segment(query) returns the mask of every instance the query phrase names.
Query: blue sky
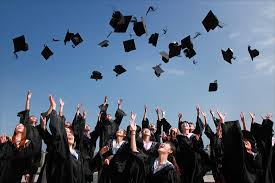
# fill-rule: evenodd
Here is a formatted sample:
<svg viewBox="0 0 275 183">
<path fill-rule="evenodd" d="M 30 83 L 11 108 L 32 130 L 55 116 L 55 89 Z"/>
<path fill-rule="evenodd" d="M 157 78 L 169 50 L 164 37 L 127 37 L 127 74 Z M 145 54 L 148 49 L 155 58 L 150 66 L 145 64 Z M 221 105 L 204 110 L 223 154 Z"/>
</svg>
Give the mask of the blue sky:
<svg viewBox="0 0 275 183">
<path fill-rule="evenodd" d="M 79 2 L 69 0 L 27 1 L 16 0 L 12 1 L 5 0 L 0 2 L 0 80 L 1 84 L 0 97 L 1 102 L 0 121 L 0 133 L 12 134 L 13 128 L 18 123 L 17 112 L 24 109 L 25 97 L 27 90 L 31 89 L 33 93 L 31 104 L 31 113 L 37 116 L 48 108 L 48 97 L 51 93 L 57 100 L 61 97 L 65 102 L 65 114 L 68 120 L 72 120 L 77 103 L 81 103 L 88 112 L 88 121 L 93 127 L 96 121 L 97 107 L 102 102 L 105 95 L 109 96 L 110 113 L 114 113 L 116 108 L 116 102 L 119 97 L 124 99 L 123 107 L 128 114 L 132 111 L 137 112 L 139 122 L 142 116 L 144 103 L 150 108 L 148 116 L 151 121 L 156 121 L 155 107 L 159 106 L 165 110 L 167 119 L 175 126 L 177 122 L 177 113 L 182 112 L 185 120 L 194 121 L 196 113 L 195 106 L 199 103 L 203 110 L 216 109 L 226 112 L 228 120 L 238 119 L 241 111 L 246 113 L 247 121 L 249 111 L 255 112 L 258 122 L 261 114 L 275 112 L 274 82 L 275 62 L 275 32 L 274 28 L 275 16 L 275 4 L 273 0 L 257 1 L 233 1 L 216 2 L 212 1 L 150 0 L 83 1 Z M 152 5 L 158 7 L 156 11 L 145 17 L 149 36 L 134 37 L 136 44 L 137 50 L 125 54 L 122 42 L 130 38 L 129 33 L 133 33 L 131 24 L 126 34 L 112 34 L 110 38 L 110 47 L 101 49 L 97 44 L 104 39 L 112 29 L 108 24 L 113 10 L 119 10 L 125 15 L 133 15 L 137 17 L 145 16 L 147 8 Z M 193 41 L 197 54 L 195 58 L 198 63 L 194 65 L 186 57 L 173 58 L 168 64 L 162 63 L 159 52 L 168 50 L 168 43 L 178 41 L 189 35 L 194 36 L 196 31 L 203 34 Z M 200 22 L 211 9 L 224 25 L 223 29 L 217 29 L 207 33 Z M 77 48 L 73 49 L 70 45 L 64 46 L 63 42 L 52 42 L 52 37 L 63 40 L 67 29 L 73 32 L 79 32 L 84 40 Z M 13 46 L 12 39 L 24 34 L 29 46 L 29 52 L 19 52 L 17 60 L 13 54 Z M 233 48 L 237 60 L 231 65 L 222 60 L 221 49 Z M 160 32 L 167 25 L 168 31 L 166 36 L 160 36 L 158 44 L 156 48 L 147 43 L 151 33 Z M 54 51 L 54 55 L 47 62 L 40 54 L 45 43 Z M 112 70 L 116 64 L 123 64 L 128 71 L 117 78 Z M 260 55 L 252 62 L 247 51 L 248 44 L 260 51 Z M 92 70 L 100 70 L 103 74 L 103 80 L 97 82 L 89 79 Z M 154 74 L 152 67 L 160 63 L 165 71 L 158 79 Z M 218 80 L 219 88 L 217 92 L 208 93 L 208 84 L 214 80 Z M 122 127 L 127 127 L 129 119 L 129 115 L 122 121 Z"/>
</svg>

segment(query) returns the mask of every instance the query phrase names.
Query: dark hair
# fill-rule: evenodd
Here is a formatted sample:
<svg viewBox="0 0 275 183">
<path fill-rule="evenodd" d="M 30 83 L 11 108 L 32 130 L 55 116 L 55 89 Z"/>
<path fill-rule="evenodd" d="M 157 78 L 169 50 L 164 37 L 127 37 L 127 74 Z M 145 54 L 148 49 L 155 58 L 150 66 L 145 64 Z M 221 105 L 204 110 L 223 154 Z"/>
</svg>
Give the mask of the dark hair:
<svg viewBox="0 0 275 183">
<path fill-rule="evenodd" d="M 173 153 L 170 153 L 168 157 L 168 161 L 170 161 L 173 165 L 178 176 L 180 176 L 181 172 L 180 174 L 180 169 L 176 161 L 175 155 L 176 151 L 176 147 L 175 146 L 172 142 L 168 141 L 166 142 L 164 142 L 170 145 L 172 152 Z"/>
<path fill-rule="evenodd" d="M 17 124 L 14 130 L 14 132 L 12 138 L 12 144 L 14 144 L 14 146 L 18 149 L 24 148 L 27 140 L 26 137 L 26 127 L 22 124 L 24 127 L 24 131 L 23 131 L 21 140 L 19 144 L 20 145 L 17 145 L 16 140 L 16 129 L 19 124 Z"/>
</svg>

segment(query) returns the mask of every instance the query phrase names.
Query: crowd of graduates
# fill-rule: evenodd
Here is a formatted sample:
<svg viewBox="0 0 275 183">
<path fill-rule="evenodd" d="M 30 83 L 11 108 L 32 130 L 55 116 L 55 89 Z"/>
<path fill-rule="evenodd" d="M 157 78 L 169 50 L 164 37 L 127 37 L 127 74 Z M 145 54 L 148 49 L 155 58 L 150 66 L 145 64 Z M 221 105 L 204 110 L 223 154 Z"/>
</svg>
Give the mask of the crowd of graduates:
<svg viewBox="0 0 275 183">
<path fill-rule="evenodd" d="M 86 122 L 87 112 L 81 112 L 81 105 L 77 105 L 76 113 L 72 123 L 67 121 L 63 112 L 64 103 L 62 99 L 59 100 L 59 112 L 56 108 L 57 104 L 52 96 L 49 97 L 49 109 L 45 112 L 41 113 L 40 124 L 37 124 L 38 119 L 30 113 L 30 102 L 32 94 L 30 90 L 26 97 L 25 110 L 18 113 L 19 121 L 14 130 L 12 137 L 0 135 L 0 183 L 20 183 L 24 175 L 28 182 L 34 182 L 41 160 L 42 140 L 46 146 L 46 157 L 39 174 L 37 182 L 42 183 L 83 183 L 92 182 L 94 172 L 98 172 L 98 182 L 105 183 L 202 183 L 207 172 L 211 171 L 216 183 L 275 183 L 274 152 L 273 123 L 271 113 L 264 116 L 261 124 L 255 122 L 255 114 L 249 113 L 251 120 L 250 131 L 247 127 L 243 112 L 240 116 L 240 120 L 226 121 L 223 113 L 217 111 L 216 118 L 214 112 L 210 110 L 211 118 L 216 128 L 215 133 L 211 128 L 208 122 L 206 113 L 201 111 L 200 106 L 196 107 L 197 115 L 195 124 L 183 120 L 183 115 L 178 113 L 178 127 L 172 127 L 160 107 L 156 109 L 157 118 L 155 123 L 150 123 L 147 114 L 147 109 L 145 105 L 141 125 L 136 122 L 136 113 L 130 112 L 130 123 L 127 129 L 121 129 L 120 125 L 126 113 L 122 109 L 122 99 L 117 100 L 118 107 L 114 119 L 108 112 L 108 100 L 106 96 L 103 104 L 99 106 L 98 120 L 93 130 Z M 210 153 L 205 152 L 202 137 L 204 133 L 210 141 Z M 98 152 L 96 152 L 97 143 L 99 145 Z"/>
</svg>

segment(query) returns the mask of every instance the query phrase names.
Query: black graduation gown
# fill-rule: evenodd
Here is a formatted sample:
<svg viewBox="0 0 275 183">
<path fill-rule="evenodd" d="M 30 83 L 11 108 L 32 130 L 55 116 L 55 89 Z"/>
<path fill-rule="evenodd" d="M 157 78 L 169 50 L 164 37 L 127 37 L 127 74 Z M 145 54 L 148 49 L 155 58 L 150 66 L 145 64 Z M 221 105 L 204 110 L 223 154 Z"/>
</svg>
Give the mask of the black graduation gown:
<svg viewBox="0 0 275 183">
<path fill-rule="evenodd" d="M 136 168 L 135 166 L 136 171 L 134 172 L 138 172 L 140 174 L 139 179 L 140 182 L 153 183 L 178 183 L 179 181 L 178 176 L 174 167 L 175 166 L 169 165 L 167 166 L 155 173 L 153 173 L 153 166 L 154 162 L 156 159 L 156 157 L 152 156 L 150 156 L 150 159 L 144 159 L 144 155 L 141 151 L 141 153 L 131 153 L 131 158 L 132 162 L 135 162 Z M 146 172 L 141 170 L 145 168 L 144 167 L 145 164 L 149 164 L 151 168 L 150 169 L 149 176 L 146 176 Z M 136 181 L 135 181 L 136 183 L 138 182 Z"/>
<path fill-rule="evenodd" d="M 214 133 L 208 124 L 205 127 L 205 132 L 204 130 L 205 135 L 209 138 L 210 142 L 210 157 L 212 164 L 212 173 L 215 180 L 216 181 L 224 182 L 224 177 L 223 179 L 222 171 L 223 153 L 223 147 L 222 138 L 218 138 L 217 134 Z"/>
<path fill-rule="evenodd" d="M 169 165 L 165 167 L 154 174 L 155 173 L 151 172 L 150 177 L 150 178 L 149 182 L 152 183 L 177 183 L 178 181 L 176 172 L 173 166 L 171 165 Z"/>
<path fill-rule="evenodd" d="M 50 123 L 49 128 L 50 126 L 51 136 L 49 142 L 47 145 L 49 151 L 48 152 L 47 162 L 46 169 L 47 182 L 52 183 L 58 183 L 62 182 L 71 183 L 86 183 L 86 172 L 85 168 L 83 164 L 84 159 L 81 153 L 81 151 L 77 151 L 78 159 L 70 153 L 67 138 L 66 132 L 64 127 L 64 123 L 65 119 L 62 117 L 58 116 L 55 110 L 53 110 L 50 115 Z M 95 171 L 97 163 L 98 165 L 101 161 L 101 155 L 98 153 L 89 163 L 90 170 Z"/>
<path fill-rule="evenodd" d="M 0 144 L 0 168 L 1 166 L 0 173 L 0 182 L 3 183 L 20 183 L 23 175 L 25 175 L 29 169 L 28 169 L 30 166 L 29 159 L 34 156 L 33 151 L 33 144 L 31 141 L 27 141 L 24 147 L 19 149 L 18 149 L 12 144 L 10 140 L 7 140 L 9 141 L 3 144 Z"/>
<path fill-rule="evenodd" d="M 275 181 L 275 144 L 272 149 L 273 149 L 272 152 L 273 153 L 272 158 L 272 166 L 271 171 L 272 169 L 271 173 L 272 172 L 273 181 Z"/>
<path fill-rule="evenodd" d="M 242 134 L 240 126 L 239 121 L 231 121 L 229 122 L 225 122 L 222 126 L 222 136 L 224 148 L 223 169 L 223 174 L 227 183 L 230 183 L 243 182 L 243 178 L 244 158 L 244 150 L 242 138 Z"/>
<path fill-rule="evenodd" d="M 130 151 L 128 142 L 124 142 L 121 146 L 117 151 L 115 155 L 112 154 L 112 146 L 113 148 L 112 141 L 114 140 L 110 140 L 108 143 L 110 150 L 104 154 L 103 155 L 104 158 L 107 158 L 109 156 L 113 156 L 111 160 L 110 161 L 109 165 L 107 165 L 103 166 L 103 168 L 101 174 L 99 178 L 99 182 L 101 183 L 105 183 L 112 182 L 112 183 L 119 182 L 123 182 L 127 179 L 125 178 L 126 174 L 126 167 L 128 160 Z"/>
<path fill-rule="evenodd" d="M 100 148 L 107 144 L 107 143 L 115 134 L 118 129 L 119 131 L 119 127 L 123 118 L 125 115 L 124 111 L 120 109 L 117 109 L 115 116 L 115 120 L 109 121 L 105 120 L 107 119 L 102 119 L 102 121 L 98 121 L 96 127 L 95 126 L 96 132 L 100 138 L 99 144 L 99 148 Z"/>
<path fill-rule="evenodd" d="M 76 114 L 73 121 L 72 125 L 76 142 L 76 149 L 77 149 L 82 152 L 81 153 L 84 159 L 83 164 L 84 162 L 84 168 L 86 172 L 86 181 L 93 181 L 93 173 L 94 172 L 90 171 L 89 162 L 93 159 L 94 155 L 95 147 L 96 149 L 96 144 L 97 136 L 96 131 L 91 132 L 90 134 L 90 138 L 84 135 L 84 130 L 86 121 L 81 114 L 78 115 Z M 101 167 L 96 167 L 99 168 Z"/>
<path fill-rule="evenodd" d="M 263 120 L 262 124 L 261 125 L 256 123 L 251 124 L 251 132 L 255 138 L 257 143 L 258 151 L 261 153 L 262 157 L 263 177 L 262 183 L 263 182 L 267 183 L 271 183 L 275 182 L 275 180 L 273 180 L 274 173 L 275 172 L 271 170 L 273 155 L 272 150 L 272 139 L 273 133 L 272 135 L 273 127 L 273 122 L 270 120 Z"/>
<path fill-rule="evenodd" d="M 34 156 L 29 159 L 30 163 L 29 172 L 30 174 L 34 174 L 36 173 L 38 168 L 40 165 L 41 155 L 42 143 L 42 139 L 37 128 L 38 128 L 38 126 L 34 126 L 29 123 L 30 110 L 26 110 L 19 112 L 17 116 L 21 117 L 20 118 L 20 123 L 22 123 L 26 128 L 26 138 L 32 141 L 33 142 L 33 146 Z"/>
<path fill-rule="evenodd" d="M 143 118 L 142 123 L 142 129 L 146 128 L 151 129 L 148 127 L 150 127 L 149 123 L 149 119 L 147 118 L 144 120 Z M 155 136 L 157 135 L 159 135 L 154 132 L 156 131 L 150 130 L 151 131 L 151 135 L 150 140 L 153 141 L 157 141 L 158 137 Z"/>
</svg>

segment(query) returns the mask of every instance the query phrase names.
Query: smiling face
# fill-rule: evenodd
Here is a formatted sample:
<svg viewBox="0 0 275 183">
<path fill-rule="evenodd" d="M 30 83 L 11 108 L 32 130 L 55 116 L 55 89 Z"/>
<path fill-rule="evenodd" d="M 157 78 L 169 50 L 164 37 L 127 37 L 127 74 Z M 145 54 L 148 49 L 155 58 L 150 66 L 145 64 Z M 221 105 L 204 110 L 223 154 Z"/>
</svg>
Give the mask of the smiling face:
<svg viewBox="0 0 275 183">
<path fill-rule="evenodd" d="M 111 114 L 107 114 L 106 119 L 107 121 L 111 121 L 112 119 L 112 118 Z"/>
<path fill-rule="evenodd" d="M 151 136 L 151 132 L 148 128 L 144 128 L 142 133 L 143 137 L 147 136 Z"/>
<path fill-rule="evenodd" d="M 173 152 L 170 144 L 168 143 L 163 143 L 159 146 L 158 151 L 158 153 L 161 154 L 167 154 L 168 155 L 172 153 Z"/>
<path fill-rule="evenodd" d="M 73 130 L 69 127 L 65 127 L 65 129 L 67 137 L 68 143 L 69 145 L 73 145 L 74 143 L 74 135 Z"/>
<path fill-rule="evenodd" d="M 24 133 L 25 127 L 24 125 L 20 123 L 20 124 L 17 125 L 15 129 L 15 133 L 17 134 L 18 133 Z"/>
<path fill-rule="evenodd" d="M 37 118 L 36 117 L 32 115 L 32 116 L 29 117 L 29 123 L 33 125 L 35 125 L 37 122 Z"/>
<path fill-rule="evenodd" d="M 189 133 L 190 127 L 188 123 L 186 122 L 184 122 L 181 126 L 182 132 L 185 133 Z"/>
<path fill-rule="evenodd" d="M 126 135 L 126 134 L 125 130 L 121 129 L 119 129 L 116 133 L 116 137 L 125 137 Z"/>
</svg>

